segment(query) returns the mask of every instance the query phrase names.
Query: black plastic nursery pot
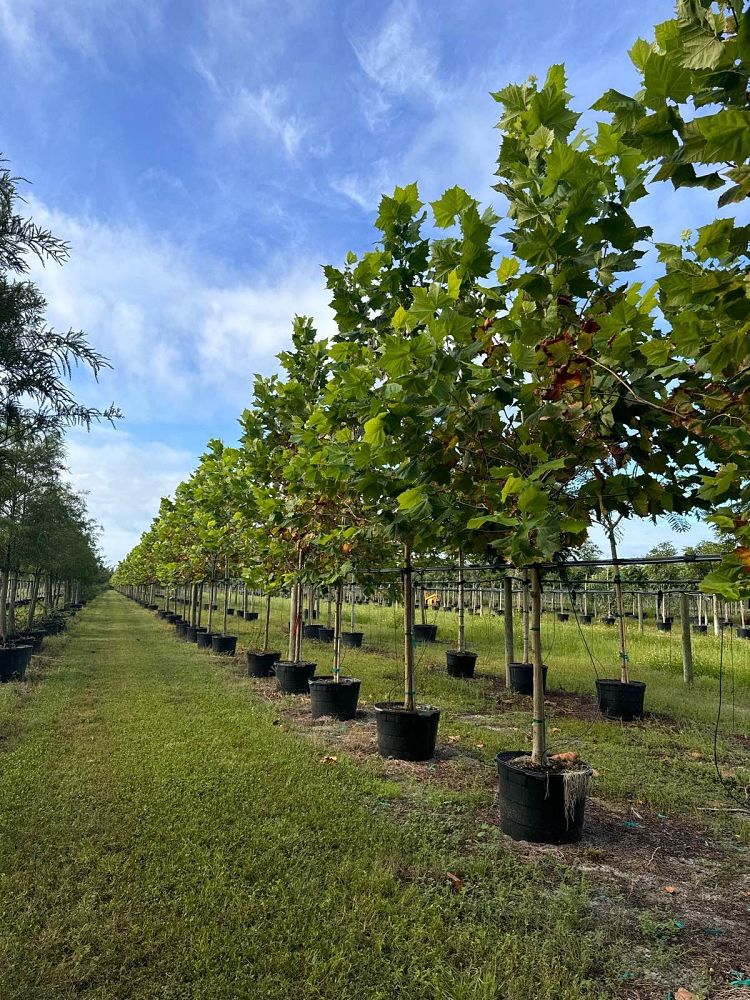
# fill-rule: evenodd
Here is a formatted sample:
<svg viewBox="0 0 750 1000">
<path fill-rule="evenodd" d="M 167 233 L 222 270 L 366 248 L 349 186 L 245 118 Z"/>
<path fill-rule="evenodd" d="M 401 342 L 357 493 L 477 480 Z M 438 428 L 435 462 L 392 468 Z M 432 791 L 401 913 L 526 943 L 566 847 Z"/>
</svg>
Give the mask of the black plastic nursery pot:
<svg viewBox="0 0 750 1000">
<path fill-rule="evenodd" d="M 329 643 L 333 642 L 335 630 L 331 627 L 319 625 L 318 628 L 318 641 Z"/>
<path fill-rule="evenodd" d="M 744 639 L 750 638 L 750 628 L 744 627 L 737 627 L 736 634 L 738 638 L 746 638 Z"/>
<path fill-rule="evenodd" d="M 249 650 L 246 655 L 247 657 L 247 670 L 248 676 L 255 677 L 269 677 L 274 671 L 274 664 L 279 660 L 281 656 L 280 652 L 268 651 L 253 651 Z"/>
<path fill-rule="evenodd" d="M 708 628 L 707 624 L 697 624 L 693 626 L 693 631 L 698 634 L 706 634 Z"/>
<path fill-rule="evenodd" d="M 664 621 L 660 622 L 657 622 L 657 630 L 664 632 L 671 632 L 672 626 L 672 622 L 668 621 Z"/>
<path fill-rule="evenodd" d="M 313 718 L 329 716 L 342 720 L 349 720 L 356 716 L 361 680 L 354 678 L 340 678 L 338 682 L 332 676 L 313 677 L 309 681 L 309 688 L 311 699 L 311 713 Z"/>
<path fill-rule="evenodd" d="M 596 684 L 599 710 L 605 717 L 628 721 L 642 718 L 644 710 L 644 702 L 646 686 L 645 682 L 633 681 L 625 683 L 615 679 L 597 679 Z"/>
<path fill-rule="evenodd" d="M 533 691 L 533 664 L 517 662 L 511 662 L 510 667 L 510 688 L 517 693 L 527 695 L 532 695 Z M 543 689 L 546 693 L 547 672 L 548 668 L 545 664 L 543 667 Z"/>
<path fill-rule="evenodd" d="M 499 782 L 499 801 L 501 817 L 501 828 L 505 834 L 516 840 L 557 844 L 575 842 L 582 837 L 587 789 L 593 770 L 583 763 L 580 771 L 554 771 L 540 768 L 536 770 L 517 765 L 513 762 L 526 755 L 524 751 L 507 751 L 496 754 Z"/>
<path fill-rule="evenodd" d="M 158 605 L 156 604 L 150 604 L 146 605 L 147 609 L 153 611 L 157 611 L 158 609 Z"/>
<path fill-rule="evenodd" d="M 252 611 L 248 611 L 243 614 L 246 621 L 254 621 L 258 619 L 258 612 Z"/>
<path fill-rule="evenodd" d="M 415 624 L 413 627 L 413 636 L 415 642 L 423 643 L 436 641 L 437 628 L 437 624 Z"/>
<path fill-rule="evenodd" d="M 187 625 L 185 629 L 184 637 L 187 642 L 196 642 L 197 636 L 197 630 L 195 626 L 191 626 Z"/>
<path fill-rule="evenodd" d="M 26 669 L 31 659 L 34 648 L 30 645 L 0 647 L 0 682 L 7 682 L 13 680 L 20 680 L 24 678 Z"/>
<path fill-rule="evenodd" d="M 213 634 L 211 640 L 211 648 L 214 653 L 233 656 L 236 650 L 237 637 L 233 635 L 219 634 Z"/>
<path fill-rule="evenodd" d="M 569 614 L 567 613 L 558 613 L 557 615 L 558 621 L 563 622 L 567 622 L 569 619 Z"/>
<path fill-rule="evenodd" d="M 614 625 L 616 620 L 613 616 L 606 616 L 601 619 L 603 624 L 608 625 Z"/>
<path fill-rule="evenodd" d="M 440 709 L 432 707 L 426 707 L 408 710 L 398 703 L 385 702 L 375 704 L 378 752 L 381 756 L 410 761 L 421 761 L 431 759 L 434 755 L 440 716 Z"/>
<path fill-rule="evenodd" d="M 196 637 L 196 641 L 198 648 L 205 649 L 211 649 L 213 634 L 208 632 L 199 632 Z"/>
<path fill-rule="evenodd" d="M 235 614 L 235 609 L 233 608 L 227 608 L 227 615 L 230 616 L 234 616 Z"/>
<path fill-rule="evenodd" d="M 161 619 L 166 619 L 169 612 L 163 609 L 159 609 L 157 612 L 157 616 Z"/>
<path fill-rule="evenodd" d="M 303 624 L 302 628 L 303 630 L 303 638 L 317 640 L 319 636 L 319 625 L 315 624 Z"/>
<path fill-rule="evenodd" d="M 593 618 L 593 614 L 582 614 L 579 619 L 582 624 L 591 624 Z"/>
<path fill-rule="evenodd" d="M 278 660 L 274 668 L 278 686 L 283 693 L 292 694 L 307 694 L 309 690 L 309 681 L 313 678 L 317 664 L 313 662 L 305 661 L 296 662 Z"/>
<path fill-rule="evenodd" d="M 341 641 L 343 647 L 350 648 L 361 648 L 364 636 L 364 632 L 351 631 L 341 632 Z"/>
<path fill-rule="evenodd" d="M 187 640 L 187 630 L 189 627 L 188 623 L 183 621 L 175 622 L 175 634 L 177 638 L 183 641 Z"/>
<path fill-rule="evenodd" d="M 462 678 L 473 678 L 478 654 L 473 652 L 472 651 L 446 651 L 446 659 L 447 671 L 450 676 Z"/>
</svg>

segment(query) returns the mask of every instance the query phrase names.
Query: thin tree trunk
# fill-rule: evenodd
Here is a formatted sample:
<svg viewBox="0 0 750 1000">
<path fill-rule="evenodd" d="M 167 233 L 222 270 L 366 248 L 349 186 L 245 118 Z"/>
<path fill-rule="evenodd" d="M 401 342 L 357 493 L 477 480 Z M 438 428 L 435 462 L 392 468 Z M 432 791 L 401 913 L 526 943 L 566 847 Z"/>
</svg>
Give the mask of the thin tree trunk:
<svg viewBox="0 0 750 1000">
<path fill-rule="evenodd" d="M 230 589 L 228 586 L 227 578 L 228 572 L 228 560 L 225 556 L 224 577 L 225 577 L 224 584 L 224 601 L 223 624 L 223 635 L 227 635 L 228 623 L 228 609 Z"/>
<path fill-rule="evenodd" d="M 0 635 L 4 644 L 8 637 L 7 624 L 8 578 L 9 574 L 7 569 L 3 568 L 0 572 Z"/>
<path fill-rule="evenodd" d="M 458 595 L 459 611 L 458 640 L 458 652 L 464 652 L 465 648 L 465 609 L 464 605 L 465 589 L 465 582 L 464 573 L 465 559 L 463 549 L 459 549 L 459 556 Z"/>
<path fill-rule="evenodd" d="M 546 758 L 546 734 L 542 654 L 541 641 L 541 581 L 539 568 L 535 566 L 531 568 L 531 625 L 533 668 L 533 709 L 532 732 L 532 762 L 537 765 L 544 765 Z"/>
<path fill-rule="evenodd" d="M 336 683 L 340 682 L 341 650 L 341 636 L 343 593 L 343 581 L 339 580 L 336 586 L 335 613 L 334 628 L 334 645 L 333 676 Z"/>
<path fill-rule="evenodd" d="M 506 685 L 510 689 L 511 680 L 510 673 L 511 671 L 510 666 L 513 661 L 514 651 L 513 610 L 513 602 L 512 598 L 513 586 L 513 578 L 506 574 L 503 582 L 504 592 L 503 598 L 504 610 L 505 661 L 506 673 Z"/>
<path fill-rule="evenodd" d="M 413 619 L 412 558 L 411 547 L 408 543 L 404 545 L 403 589 L 404 614 L 403 618 L 404 624 L 404 706 L 406 710 L 413 711 L 415 706 L 414 654 L 412 625 Z"/>
<path fill-rule="evenodd" d="M 41 578 L 41 569 L 37 569 L 34 574 L 31 584 L 29 599 L 29 604 L 27 618 L 27 629 L 31 630 L 33 626 L 38 598 L 40 580 Z"/>
<path fill-rule="evenodd" d="M 529 598 L 529 572 L 524 568 L 522 576 L 522 613 L 523 635 L 523 661 L 526 665 L 531 662 L 530 643 Z"/>
<path fill-rule="evenodd" d="M 271 612 L 271 596 L 269 592 L 266 597 L 265 621 L 264 634 L 263 651 L 267 653 L 269 645 L 270 620 Z"/>
<path fill-rule="evenodd" d="M 621 673 L 621 683 L 629 683 L 626 625 L 625 624 L 622 582 L 619 570 L 618 557 L 614 527 L 611 519 L 604 507 L 603 501 L 600 497 L 601 512 L 609 542 L 611 555 L 614 565 L 614 576 L 613 581 L 619 628 Z"/>
<path fill-rule="evenodd" d="M 11 575 L 9 599 L 8 628 L 8 634 L 12 637 L 16 635 L 16 606 L 18 589 L 19 575 L 16 569 Z"/>
</svg>

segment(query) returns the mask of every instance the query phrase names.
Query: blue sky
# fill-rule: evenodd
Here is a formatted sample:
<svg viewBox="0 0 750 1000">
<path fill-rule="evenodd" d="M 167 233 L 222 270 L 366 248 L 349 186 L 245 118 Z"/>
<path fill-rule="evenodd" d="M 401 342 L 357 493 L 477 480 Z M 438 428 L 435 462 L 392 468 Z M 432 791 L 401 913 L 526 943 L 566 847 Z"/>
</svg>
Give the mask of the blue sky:
<svg viewBox="0 0 750 1000">
<path fill-rule="evenodd" d="M 426 199 L 457 183 L 485 201 L 490 199 L 497 144 L 497 108 L 489 92 L 565 61 L 579 111 L 610 86 L 632 92 L 636 80 L 625 50 L 673 10 L 671 0 L 600 2 L 579 0 L 474 0 L 458 4 L 421 0 L 375 3 L 362 0 L 69 0 L 0 0 L 0 149 L 16 172 L 34 181 L 26 194 L 33 215 L 71 243 L 71 262 L 35 273 L 48 298 L 50 319 L 57 325 L 83 327 L 115 366 L 98 386 L 84 385 L 87 400 L 119 403 L 127 417 L 117 429 L 102 428 L 70 437 L 70 470 L 75 485 L 89 491 L 89 508 L 105 528 L 103 550 L 111 560 L 123 556 L 155 514 L 159 501 L 192 469 L 208 437 L 234 438 L 238 413 L 249 403 L 252 373 L 273 371 L 275 354 L 285 347 L 293 313 L 312 314 L 324 332 L 331 324 L 320 266 L 372 245 L 374 210 L 380 193 L 416 179 Z M 664 238 L 703 221 L 714 205 L 703 193 L 673 195 L 666 190 L 653 223 Z M 669 534 L 668 528 L 639 527 L 627 533 L 624 549 L 636 554 Z"/>
</svg>

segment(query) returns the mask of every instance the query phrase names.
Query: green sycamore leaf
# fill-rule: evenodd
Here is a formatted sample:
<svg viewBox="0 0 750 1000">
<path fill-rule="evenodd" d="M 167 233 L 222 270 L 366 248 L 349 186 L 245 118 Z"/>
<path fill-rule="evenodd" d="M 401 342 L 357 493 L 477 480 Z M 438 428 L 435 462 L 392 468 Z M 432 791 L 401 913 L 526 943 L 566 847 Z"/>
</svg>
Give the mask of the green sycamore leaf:
<svg viewBox="0 0 750 1000">
<path fill-rule="evenodd" d="M 705 162 L 727 162 L 744 163 L 750 156 L 750 112 L 732 108 L 726 108 L 716 114 L 697 119 L 696 123 L 700 132 L 706 140 L 706 145 L 703 158 Z"/>
<path fill-rule="evenodd" d="M 461 286 L 461 277 L 458 270 L 454 269 L 449 273 L 447 282 L 448 286 L 448 295 L 450 299 L 455 300 L 459 298 Z"/>
<path fill-rule="evenodd" d="M 520 266 L 518 259 L 514 257 L 504 257 L 496 271 L 497 277 L 500 283 L 504 283 L 517 274 L 519 270 Z"/>
<path fill-rule="evenodd" d="M 431 203 L 435 219 L 435 224 L 441 228 L 447 228 L 455 224 L 456 218 L 469 207 L 476 204 L 475 200 L 464 190 L 457 185 L 444 192 L 441 198 Z"/>
<path fill-rule="evenodd" d="M 363 442 L 374 448 L 380 448 L 386 443 L 387 439 L 384 428 L 385 413 L 381 413 L 365 422 L 364 427 Z"/>
<path fill-rule="evenodd" d="M 397 501 L 399 509 L 405 511 L 410 511 L 427 500 L 425 488 L 420 486 L 408 489 L 397 496 Z"/>
</svg>

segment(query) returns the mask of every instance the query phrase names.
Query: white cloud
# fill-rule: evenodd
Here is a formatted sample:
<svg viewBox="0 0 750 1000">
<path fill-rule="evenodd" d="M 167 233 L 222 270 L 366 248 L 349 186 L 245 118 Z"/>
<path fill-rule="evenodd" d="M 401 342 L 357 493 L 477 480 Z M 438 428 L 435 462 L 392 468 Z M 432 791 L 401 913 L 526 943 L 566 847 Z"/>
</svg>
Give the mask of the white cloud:
<svg viewBox="0 0 750 1000">
<path fill-rule="evenodd" d="M 219 125 L 219 134 L 234 141 L 241 140 L 248 136 L 280 142 L 288 156 L 294 157 L 308 131 L 308 126 L 300 116 L 288 110 L 286 93 L 283 88 L 276 86 L 255 92 L 242 88 L 225 103 Z"/>
<path fill-rule="evenodd" d="M 323 276 L 318 262 L 302 259 L 280 266 L 270 258 L 263 271 L 254 271 L 253 280 L 220 274 L 209 264 L 170 242 L 133 227 L 107 225 L 92 219 L 75 218 L 51 211 L 32 198 L 29 207 L 34 218 L 71 243 L 70 260 L 62 267 L 36 268 L 33 275 L 49 301 L 48 316 L 54 326 L 84 328 L 94 345 L 111 360 L 114 372 L 105 374 L 99 387 L 87 385 L 80 390 L 84 398 L 102 406 L 113 399 L 123 409 L 129 425 L 156 421 L 179 422 L 209 430 L 212 420 L 233 418 L 248 401 L 251 374 L 274 369 L 274 356 L 289 343 L 292 317 L 296 314 L 312 315 L 324 333 L 332 326 Z M 205 393 L 207 385 L 222 391 Z"/>
<path fill-rule="evenodd" d="M 69 480 L 75 489 L 85 493 L 89 513 L 103 528 L 101 544 L 106 561 L 116 563 L 131 549 L 157 512 L 160 498 L 172 494 L 179 483 L 188 476 L 195 464 L 197 457 L 184 450 L 175 449 L 159 442 L 135 440 L 126 430 L 98 427 L 88 434 L 78 431 L 71 432 L 67 441 Z"/>
<path fill-rule="evenodd" d="M 99 61 L 101 40 L 105 38 L 109 44 L 114 39 L 121 48 L 134 49 L 143 39 L 161 26 L 161 4 L 152 0 L 130 0 L 126 5 L 117 0 L 67 0 L 61 4 L 52 5 L 46 0 L 0 0 L 0 36 L 12 53 L 46 72 L 55 67 L 51 50 L 60 46 L 72 48 L 85 57 Z"/>
<path fill-rule="evenodd" d="M 407 95 L 414 94 L 433 99 L 440 96 L 442 89 L 439 77 L 437 48 L 429 35 L 426 19 L 422 16 L 418 4 L 412 0 L 393 0 L 377 30 L 372 34 L 362 34 L 349 40 L 363 71 L 378 88 L 395 95 Z"/>
</svg>

